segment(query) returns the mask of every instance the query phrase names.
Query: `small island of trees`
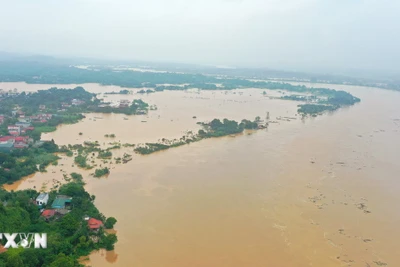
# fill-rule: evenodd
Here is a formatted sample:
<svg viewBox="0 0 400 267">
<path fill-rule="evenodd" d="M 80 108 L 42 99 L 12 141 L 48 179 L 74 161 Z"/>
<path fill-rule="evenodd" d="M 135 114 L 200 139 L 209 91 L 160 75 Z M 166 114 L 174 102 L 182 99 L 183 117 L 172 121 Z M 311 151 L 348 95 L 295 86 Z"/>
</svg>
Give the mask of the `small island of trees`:
<svg viewBox="0 0 400 267">
<path fill-rule="evenodd" d="M 265 128 L 265 125 L 260 124 L 260 119 L 258 116 L 255 121 L 243 120 L 239 123 L 233 120 L 224 119 L 222 122 L 218 119 L 214 119 L 209 123 L 197 123 L 203 126 L 203 129 L 200 129 L 196 135 L 190 132 L 187 136 L 183 136 L 178 140 L 168 140 L 164 139 L 158 143 L 146 143 L 135 147 L 134 151 L 139 154 L 145 155 L 175 147 L 181 146 L 190 143 L 199 141 L 206 138 L 220 137 L 229 135 L 242 133 L 245 129 L 249 130 L 254 129 Z"/>
<path fill-rule="evenodd" d="M 101 177 L 108 175 L 110 172 L 108 168 L 107 167 L 100 169 L 96 169 L 94 174 L 93 175 L 93 176 L 98 178 Z"/>
</svg>

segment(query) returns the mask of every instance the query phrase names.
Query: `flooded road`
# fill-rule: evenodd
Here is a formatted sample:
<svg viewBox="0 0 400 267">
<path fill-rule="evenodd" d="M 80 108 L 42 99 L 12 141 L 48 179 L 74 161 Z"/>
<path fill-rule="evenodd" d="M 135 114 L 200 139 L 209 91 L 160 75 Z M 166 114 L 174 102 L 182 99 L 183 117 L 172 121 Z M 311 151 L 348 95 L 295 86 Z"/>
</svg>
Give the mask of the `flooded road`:
<svg viewBox="0 0 400 267">
<path fill-rule="evenodd" d="M 77 170 L 72 164 L 72 158 L 63 158 L 64 166 L 51 166 L 47 173 L 39 173 L 12 186 L 8 189 L 40 188 L 44 182 L 51 183 L 52 179 L 61 180 L 61 168 L 67 173 L 78 171 L 84 175 L 87 190 L 96 196 L 96 205 L 105 215 L 117 217 L 116 229 L 119 241 L 112 252 L 99 251 L 90 256 L 91 266 L 319 266 L 400 266 L 398 249 L 400 214 L 397 204 L 400 200 L 399 164 L 400 130 L 400 93 L 368 88 L 322 85 L 326 87 L 345 89 L 361 99 L 362 103 L 313 119 L 285 121 L 270 125 L 269 129 L 233 137 L 209 139 L 145 156 L 136 155 L 128 164 L 114 166 L 107 178 L 97 179 L 90 177 L 88 171 Z M 262 96 L 262 90 L 235 90 L 227 93 L 218 91 L 196 92 L 165 92 L 146 95 L 107 96 L 111 98 L 139 98 L 159 108 L 145 116 L 129 116 L 110 114 L 89 114 L 86 119 L 76 125 L 63 125 L 55 132 L 44 135 L 45 139 L 54 139 L 58 144 L 79 143 L 89 140 L 105 143 L 110 141 L 103 135 L 114 133 L 117 141 L 124 143 L 137 143 L 155 141 L 161 138 L 178 138 L 188 130 L 198 130 L 197 122 L 215 118 L 252 119 L 256 116 L 264 117 L 268 110 L 273 118 L 280 116 L 295 117 L 297 102 L 270 99 Z M 0 83 L 0 88 L 27 90 L 45 89 L 49 86 Z M 102 87 L 98 85 L 83 85 L 85 89 L 95 92 L 110 91 L 111 87 Z"/>
</svg>

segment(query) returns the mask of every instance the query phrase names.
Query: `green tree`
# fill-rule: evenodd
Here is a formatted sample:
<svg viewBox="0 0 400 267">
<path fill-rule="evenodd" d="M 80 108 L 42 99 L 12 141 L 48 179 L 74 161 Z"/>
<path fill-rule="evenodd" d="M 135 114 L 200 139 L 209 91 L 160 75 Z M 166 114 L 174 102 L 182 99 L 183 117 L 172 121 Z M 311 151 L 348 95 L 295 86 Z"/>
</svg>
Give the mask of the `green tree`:
<svg viewBox="0 0 400 267">
<path fill-rule="evenodd" d="M 114 245 L 117 241 L 117 236 L 114 234 L 107 234 L 105 238 L 104 239 L 104 243 L 106 250 L 108 250 L 109 251 L 114 249 Z"/>
<path fill-rule="evenodd" d="M 41 140 L 41 133 L 40 131 L 35 129 L 36 130 L 34 130 L 29 134 L 31 138 L 35 141 L 37 141 Z"/>
<path fill-rule="evenodd" d="M 79 221 L 73 216 L 72 217 L 71 213 L 67 213 L 62 219 L 60 225 L 61 223 L 61 228 L 64 236 L 70 236 L 74 234 L 79 225 Z"/>
<path fill-rule="evenodd" d="M 7 251 L 6 260 L 6 266 L 11 267 L 19 267 L 23 266 L 23 261 L 20 255 L 22 253 L 23 249 L 24 248 L 18 248 L 16 249 L 11 249 Z"/>
<path fill-rule="evenodd" d="M 59 255 L 58 253 L 56 260 L 51 263 L 50 266 L 51 267 L 75 267 L 75 265 L 74 260 L 70 257 L 69 257 L 62 253 L 60 253 Z"/>
<path fill-rule="evenodd" d="M 106 229 L 112 229 L 117 221 L 114 217 L 110 217 L 106 219 L 105 224 Z"/>
</svg>

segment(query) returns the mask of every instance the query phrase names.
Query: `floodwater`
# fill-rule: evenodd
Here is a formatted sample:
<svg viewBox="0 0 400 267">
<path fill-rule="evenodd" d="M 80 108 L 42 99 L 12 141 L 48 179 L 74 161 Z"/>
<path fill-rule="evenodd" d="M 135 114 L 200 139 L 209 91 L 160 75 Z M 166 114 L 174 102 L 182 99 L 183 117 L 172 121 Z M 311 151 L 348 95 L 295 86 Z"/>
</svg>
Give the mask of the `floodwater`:
<svg viewBox="0 0 400 267">
<path fill-rule="evenodd" d="M 43 183 L 62 180 L 61 173 L 76 171 L 84 174 L 87 190 L 96 196 L 96 206 L 107 216 L 117 217 L 116 229 L 119 241 L 112 252 L 101 251 L 91 254 L 89 264 L 95 266 L 320 266 L 400 266 L 400 255 L 398 251 L 400 212 L 396 205 L 400 200 L 399 164 L 400 128 L 400 93 L 376 89 L 345 86 L 321 85 L 327 87 L 344 89 L 361 98 L 362 103 L 313 119 L 285 121 L 270 125 L 269 129 L 232 137 L 209 139 L 145 156 L 135 155 L 132 161 L 123 165 L 114 165 L 108 178 L 91 178 L 89 172 L 72 167 L 72 158 L 63 158 L 59 161 L 64 166 L 51 166 L 47 173 L 39 173 L 7 188 L 9 189 L 40 188 Z M 137 143 L 155 141 L 161 138 L 178 138 L 189 130 L 198 130 L 197 122 L 214 118 L 251 119 L 258 115 L 262 117 L 269 111 L 273 120 L 279 116 L 295 117 L 297 103 L 262 97 L 262 90 L 238 90 L 226 93 L 217 91 L 201 92 L 165 92 L 139 96 L 159 109 L 146 116 L 128 116 L 112 114 L 89 114 L 86 119 L 76 125 L 62 125 L 56 132 L 45 135 L 46 140 L 52 138 L 59 144 L 78 143 L 88 140 L 106 143 L 110 140 L 103 135 L 113 133 L 121 143 Z M 46 89 L 48 85 L 28 85 L 21 83 L 0 83 L 0 88 L 27 90 Z M 100 92 L 120 89 L 90 84 L 83 86 L 91 91 Z M 113 95 L 109 98 L 140 98 L 136 94 L 128 96 Z M 124 153 L 125 148 L 114 153 Z"/>
</svg>

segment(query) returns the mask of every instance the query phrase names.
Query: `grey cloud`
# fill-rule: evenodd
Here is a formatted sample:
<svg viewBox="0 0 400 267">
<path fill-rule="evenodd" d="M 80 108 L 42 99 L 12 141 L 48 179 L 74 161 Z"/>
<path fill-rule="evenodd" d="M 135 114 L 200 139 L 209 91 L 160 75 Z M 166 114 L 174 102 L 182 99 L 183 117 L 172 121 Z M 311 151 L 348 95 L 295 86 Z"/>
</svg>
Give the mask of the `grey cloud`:
<svg viewBox="0 0 400 267">
<path fill-rule="evenodd" d="M 400 8 L 400 1 L 390 0 L 208 0 L 79 0 L 61 1 L 39 0 L 16 0 L 14 1 L 1 1 L 0 22 L 0 50 L 14 52 L 36 53 L 64 56 L 79 56 L 109 58 L 132 59 L 210 64 L 300 69 L 342 68 L 395 69 L 400 67 L 399 38 L 400 22 L 397 13 Z"/>
</svg>

